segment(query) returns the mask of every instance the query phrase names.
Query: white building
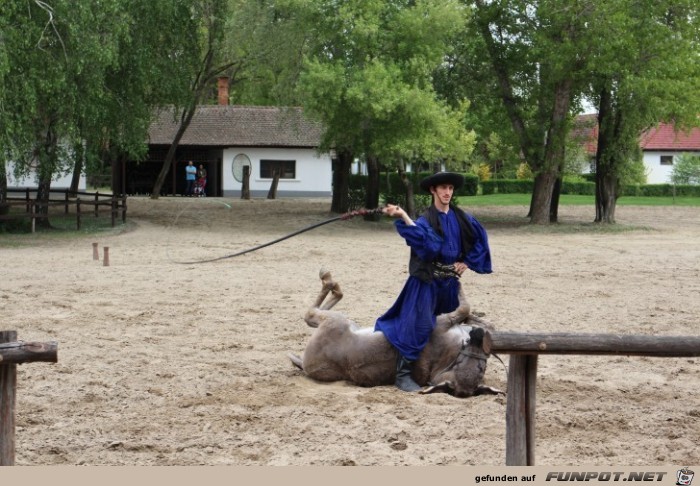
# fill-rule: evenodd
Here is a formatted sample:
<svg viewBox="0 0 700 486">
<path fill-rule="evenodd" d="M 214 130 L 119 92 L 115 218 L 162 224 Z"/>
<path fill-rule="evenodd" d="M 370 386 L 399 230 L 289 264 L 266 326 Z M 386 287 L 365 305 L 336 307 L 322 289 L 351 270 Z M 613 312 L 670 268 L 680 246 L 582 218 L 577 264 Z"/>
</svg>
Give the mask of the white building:
<svg viewBox="0 0 700 486">
<path fill-rule="evenodd" d="M 644 133 L 639 141 L 647 176 L 647 184 L 666 184 L 671 183 L 671 175 L 673 171 L 673 165 L 677 157 L 685 153 L 696 155 L 700 155 L 700 128 L 693 128 L 687 131 L 677 130 L 673 124 L 660 123 L 660 124 Z M 577 122 L 573 135 L 578 142 L 582 144 L 588 157 L 594 159 L 596 154 L 598 133 L 597 115 L 592 114 L 577 116 Z"/>
<path fill-rule="evenodd" d="M 672 124 L 659 124 L 658 126 L 648 131 L 641 137 L 640 145 L 643 151 L 644 164 L 647 170 L 647 183 L 652 184 L 670 183 L 673 170 L 673 165 L 679 155 L 686 153 L 694 155 L 700 155 L 700 128 L 694 128 L 688 131 L 676 131 Z"/>
<path fill-rule="evenodd" d="M 8 188 L 36 188 L 38 185 L 38 180 L 36 174 L 33 172 L 25 176 L 19 177 L 14 177 L 14 168 L 12 162 L 8 162 L 6 168 L 7 180 Z M 51 189 L 54 190 L 58 190 L 69 189 L 72 181 L 72 173 L 63 174 L 59 173 L 52 176 Z M 79 180 L 78 191 L 86 191 L 86 179 L 84 174 L 82 174 Z"/>
<path fill-rule="evenodd" d="M 332 162 L 330 153 L 318 153 L 322 132 L 321 124 L 306 118 L 300 108 L 239 106 L 227 105 L 228 89 L 226 83 L 219 83 L 219 105 L 200 105 L 178 145 L 174 165 L 170 169 L 160 194 L 167 195 L 183 194 L 185 187 L 185 167 L 191 160 L 198 168 L 201 164 L 207 171 L 206 195 L 211 196 L 241 196 L 244 166 L 249 168 L 249 189 L 252 197 L 265 197 L 270 189 L 275 169 L 281 172 L 276 192 L 278 197 L 323 197 L 332 195 Z M 172 110 L 162 110 L 149 128 L 149 157 L 143 162 L 124 161 L 113 166 L 112 180 L 114 193 L 137 194 L 149 194 L 180 125 Z"/>
</svg>

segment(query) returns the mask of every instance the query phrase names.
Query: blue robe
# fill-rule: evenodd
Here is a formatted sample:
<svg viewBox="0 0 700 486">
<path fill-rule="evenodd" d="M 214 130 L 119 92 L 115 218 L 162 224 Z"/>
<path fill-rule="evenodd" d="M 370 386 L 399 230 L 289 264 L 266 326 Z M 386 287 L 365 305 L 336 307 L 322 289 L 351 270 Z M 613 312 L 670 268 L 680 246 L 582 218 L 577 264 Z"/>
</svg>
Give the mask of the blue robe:
<svg viewBox="0 0 700 486">
<path fill-rule="evenodd" d="M 440 279 L 436 278 L 428 283 L 410 275 L 394 305 L 383 315 L 376 320 L 375 329 L 382 331 L 391 344 L 408 360 L 416 360 L 427 343 L 434 328 L 437 315 L 455 310 L 459 304 L 459 280 L 455 277 Z M 430 261 L 436 260 L 445 264 L 452 264 L 456 262 L 461 250 L 460 229 L 455 212 L 451 209 L 446 213 L 438 212 L 444 236 L 440 237 L 424 217 L 417 218 L 415 226 L 409 226 L 399 219 L 395 223 L 398 232 L 421 260 Z M 473 271 L 484 274 L 492 272 L 490 252 L 486 231 L 474 217 L 466 213 L 475 233 L 475 242 L 463 261 Z"/>
</svg>

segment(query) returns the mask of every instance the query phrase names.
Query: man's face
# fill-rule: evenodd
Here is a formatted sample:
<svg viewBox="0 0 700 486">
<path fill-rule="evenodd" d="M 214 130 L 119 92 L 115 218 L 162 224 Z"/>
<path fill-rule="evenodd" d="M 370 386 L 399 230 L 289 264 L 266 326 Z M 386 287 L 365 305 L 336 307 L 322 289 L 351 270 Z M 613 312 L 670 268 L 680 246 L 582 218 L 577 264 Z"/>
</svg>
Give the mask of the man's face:
<svg viewBox="0 0 700 486">
<path fill-rule="evenodd" d="M 454 190 L 454 186 L 451 184 L 439 184 L 441 185 L 433 186 L 431 189 L 432 194 L 436 197 L 436 201 L 443 205 L 448 205 L 450 202 L 453 195 Z"/>
</svg>

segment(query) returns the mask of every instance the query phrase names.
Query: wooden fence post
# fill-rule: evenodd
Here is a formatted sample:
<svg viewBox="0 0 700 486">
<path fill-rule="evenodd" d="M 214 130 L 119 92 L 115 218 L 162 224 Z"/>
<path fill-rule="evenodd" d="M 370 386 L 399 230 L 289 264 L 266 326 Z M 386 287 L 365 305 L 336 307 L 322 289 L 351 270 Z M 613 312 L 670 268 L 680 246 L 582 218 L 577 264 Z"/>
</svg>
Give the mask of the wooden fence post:
<svg viewBox="0 0 700 486">
<path fill-rule="evenodd" d="M 530 466 L 535 465 L 535 423 L 537 355 L 511 355 L 509 360 L 508 373 L 508 386 L 506 416 L 506 465 L 525 465 Z"/>
<path fill-rule="evenodd" d="M 14 465 L 15 455 L 15 420 L 16 372 L 17 364 L 0 364 L 0 466 L 7 466 Z M 16 331 L 0 331 L 0 343 L 16 342 L 17 335 Z"/>
<path fill-rule="evenodd" d="M 17 364 L 38 361 L 57 362 L 57 342 L 44 343 L 32 342 L 17 342 L 17 331 L 0 331 L 0 466 L 14 466 L 15 456 L 15 406 L 16 402 Z"/>
<path fill-rule="evenodd" d="M 116 216 L 118 209 L 117 203 L 117 199 L 113 196 L 112 195 L 111 204 L 111 227 L 115 228 L 116 222 Z"/>
<path fill-rule="evenodd" d="M 31 232 L 34 233 L 36 232 L 36 215 L 37 217 L 36 209 L 36 205 L 32 204 L 30 207 L 30 212 L 31 228 Z"/>
</svg>

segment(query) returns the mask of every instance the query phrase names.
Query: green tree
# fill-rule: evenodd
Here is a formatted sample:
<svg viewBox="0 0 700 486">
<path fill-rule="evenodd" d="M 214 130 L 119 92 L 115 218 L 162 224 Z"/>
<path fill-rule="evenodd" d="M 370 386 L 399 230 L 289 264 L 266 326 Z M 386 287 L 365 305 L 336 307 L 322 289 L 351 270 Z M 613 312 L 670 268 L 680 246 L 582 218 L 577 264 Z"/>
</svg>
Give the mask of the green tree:
<svg viewBox="0 0 700 486">
<path fill-rule="evenodd" d="M 335 148 L 339 162 L 335 169 L 333 211 L 340 212 L 347 210 L 347 181 L 351 164 L 355 157 L 363 157 L 368 167 L 368 182 L 365 205 L 369 208 L 377 208 L 379 200 L 379 162 L 396 163 L 403 160 L 426 160 L 445 159 L 461 165 L 472 148 L 474 136 L 463 127 L 464 104 L 455 109 L 439 100 L 432 86 L 432 73 L 443 60 L 452 36 L 464 21 L 463 10 L 451 0 L 385 2 L 378 0 L 353 0 L 346 2 L 317 0 L 304 3 L 305 21 L 314 35 L 299 83 L 299 89 L 305 109 L 324 123 L 323 149 Z"/>
<path fill-rule="evenodd" d="M 175 60 L 181 57 L 174 41 L 187 37 L 187 31 L 177 32 L 183 20 L 191 17 L 191 4 L 185 1 L 139 2 L 135 0 L 106 0 L 99 3 L 79 3 L 57 0 L 49 4 L 37 1 L 11 0 L 4 4 L 0 14 L 0 24 L 3 28 L 0 44 L 0 82 L 4 88 L 0 94 L 0 143 L 3 169 L 7 160 L 12 160 L 17 175 L 35 172 L 38 178 L 38 200 L 47 202 L 52 178 L 56 173 L 74 171 L 74 181 L 84 169 L 84 164 L 103 163 L 104 158 L 128 155 L 135 157 L 143 154 L 153 107 L 171 101 L 182 67 Z"/>
<path fill-rule="evenodd" d="M 561 178 L 566 145 L 571 123 L 570 113 L 577 108 L 582 77 L 587 68 L 586 50 L 592 45 L 587 25 L 595 21 L 588 2 L 543 0 L 504 0 L 492 2 L 477 0 L 472 3 L 475 22 L 469 25 L 465 35 L 472 41 L 464 43 L 462 57 L 457 61 L 476 70 L 484 81 L 478 85 L 471 83 L 476 92 L 487 94 L 500 100 L 500 106 L 486 103 L 495 120 L 506 116 L 516 140 L 518 149 L 535 175 L 535 182 L 530 208 L 530 222 L 537 224 L 546 224 L 557 219 L 558 189 Z M 488 71 L 485 71 L 484 58 L 489 60 Z"/>
<path fill-rule="evenodd" d="M 598 21 L 593 29 L 599 42 L 593 52 L 591 96 L 598 108 L 599 133 L 596 160 L 596 222 L 614 223 L 616 205 L 623 176 L 630 171 L 629 164 L 641 159 L 638 139 L 644 131 L 663 121 L 675 123 L 679 127 L 697 124 L 697 114 L 700 109 L 700 60 L 697 55 L 700 14 L 697 3 L 683 0 L 645 1 L 619 0 L 615 2 L 595 3 Z"/>
<path fill-rule="evenodd" d="M 67 173 L 72 169 L 71 148 L 82 143 L 80 127 L 89 125 L 91 114 L 98 111 L 103 99 L 103 76 L 106 68 L 116 60 L 116 52 L 113 40 L 122 31 L 119 0 L 105 1 L 99 5 L 81 4 L 57 0 L 50 5 L 44 2 L 11 0 L 5 3 L 0 14 L 6 27 L 2 41 L 8 67 L 4 73 L 0 120 L 0 140 L 4 162 L 12 159 L 16 173 L 28 173 L 31 167 L 36 174 L 38 185 L 37 198 L 40 213 L 46 213 L 52 177 L 59 172 Z M 39 225 L 49 225 L 45 216 L 39 221 Z"/>
</svg>

